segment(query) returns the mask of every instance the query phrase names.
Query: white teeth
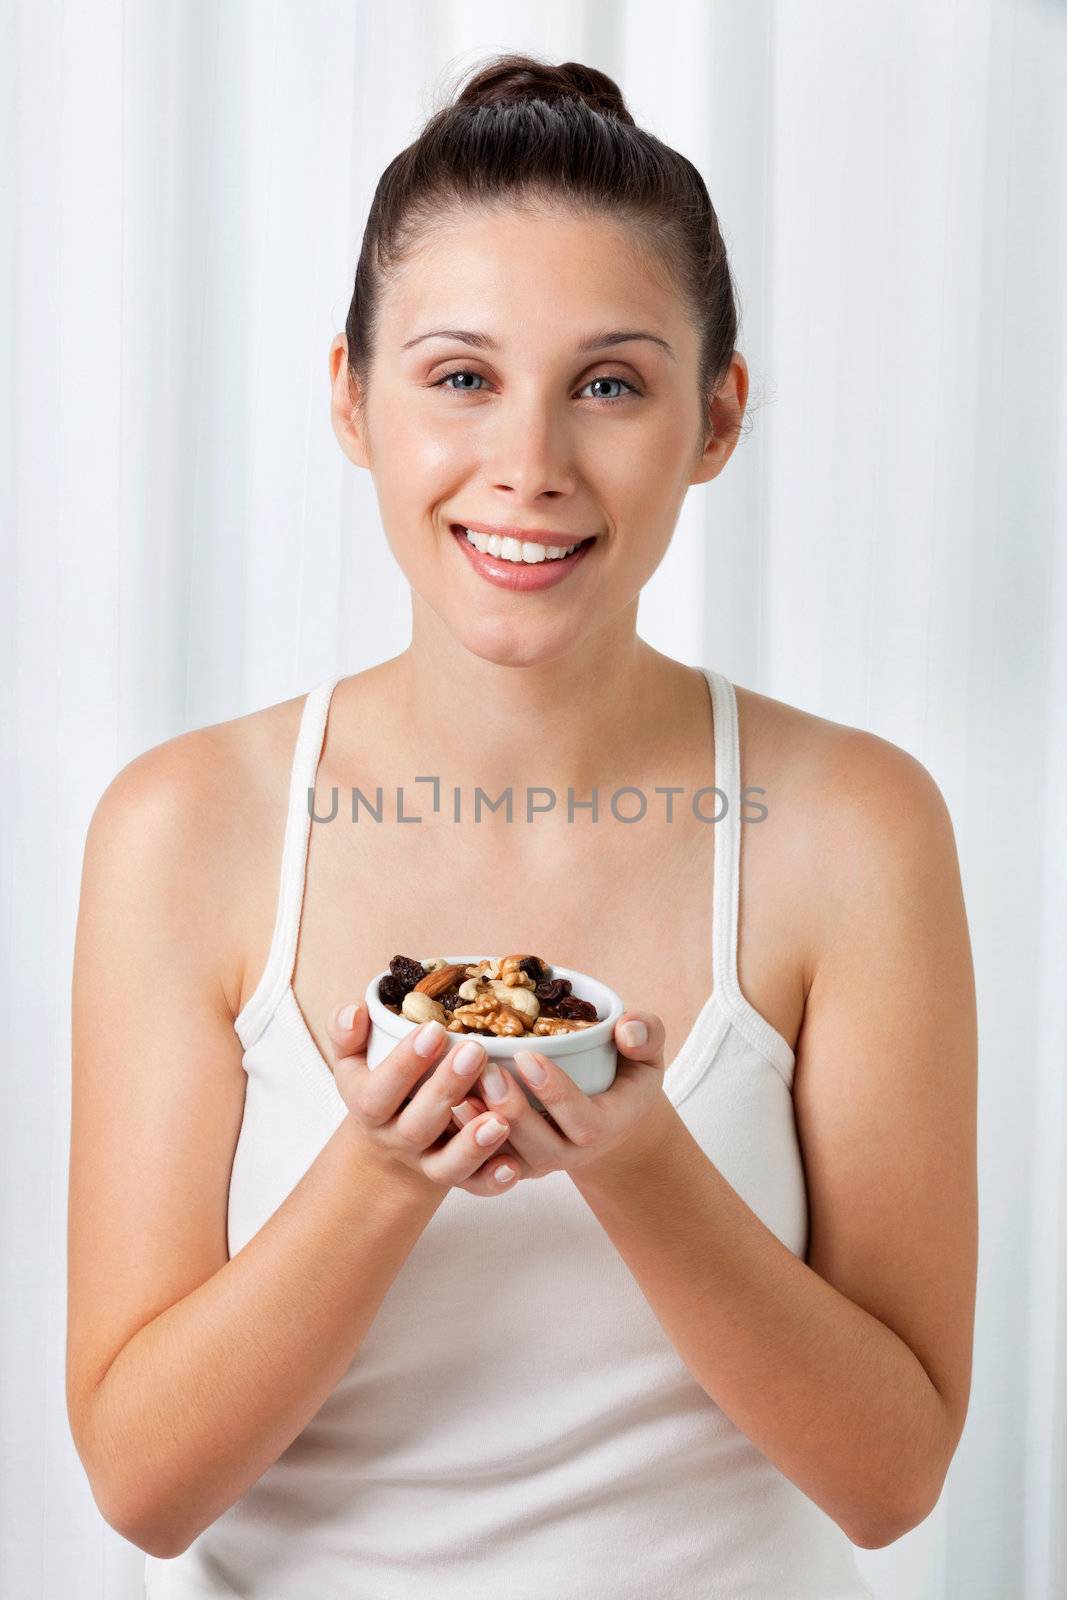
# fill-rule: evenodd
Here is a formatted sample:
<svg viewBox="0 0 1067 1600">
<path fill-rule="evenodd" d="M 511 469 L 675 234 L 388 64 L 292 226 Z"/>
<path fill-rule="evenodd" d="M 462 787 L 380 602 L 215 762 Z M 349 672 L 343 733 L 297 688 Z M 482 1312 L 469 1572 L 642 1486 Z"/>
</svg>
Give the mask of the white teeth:
<svg viewBox="0 0 1067 1600">
<path fill-rule="evenodd" d="M 530 541 L 519 541 L 513 538 L 502 538 L 496 535 L 485 535 L 464 529 L 467 540 L 481 552 L 510 561 L 532 564 L 548 559 L 559 559 L 571 553 L 578 548 L 577 544 L 566 547 L 552 547 Z"/>
</svg>

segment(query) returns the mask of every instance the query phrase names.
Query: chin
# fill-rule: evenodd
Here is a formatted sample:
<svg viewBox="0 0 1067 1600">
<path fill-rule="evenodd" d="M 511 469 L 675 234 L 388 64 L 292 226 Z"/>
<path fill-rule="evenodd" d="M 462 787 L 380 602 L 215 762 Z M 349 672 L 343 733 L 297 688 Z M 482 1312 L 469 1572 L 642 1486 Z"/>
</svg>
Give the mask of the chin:
<svg viewBox="0 0 1067 1600">
<path fill-rule="evenodd" d="M 528 628 L 520 633 L 512 626 L 502 622 L 497 628 L 486 620 L 481 626 L 470 627 L 470 617 L 465 617 L 453 631 L 457 641 L 473 655 L 486 662 L 505 667 L 526 667 L 539 665 L 566 656 L 575 643 L 572 631 L 561 628 L 551 630 Z"/>
</svg>

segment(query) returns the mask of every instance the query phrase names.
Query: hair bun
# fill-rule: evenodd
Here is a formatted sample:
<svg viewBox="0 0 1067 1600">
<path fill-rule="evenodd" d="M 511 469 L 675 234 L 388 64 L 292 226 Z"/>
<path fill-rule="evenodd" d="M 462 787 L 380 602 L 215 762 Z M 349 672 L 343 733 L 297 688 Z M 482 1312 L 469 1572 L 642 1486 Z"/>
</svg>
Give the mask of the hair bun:
<svg viewBox="0 0 1067 1600">
<path fill-rule="evenodd" d="M 580 101 L 601 114 L 634 126 L 634 120 L 626 106 L 621 90 L 609 76 L 595 68 L 571 61 L 555 65 L 541 62 L 527 55 L 507 54 L 496 58 L 479 70 L 465 86 L 455 102 L 457 106 L 476 107 L 495 105 L 512 105 L 535 100 L 552 103 L 569 100 Z"/>
</svg>

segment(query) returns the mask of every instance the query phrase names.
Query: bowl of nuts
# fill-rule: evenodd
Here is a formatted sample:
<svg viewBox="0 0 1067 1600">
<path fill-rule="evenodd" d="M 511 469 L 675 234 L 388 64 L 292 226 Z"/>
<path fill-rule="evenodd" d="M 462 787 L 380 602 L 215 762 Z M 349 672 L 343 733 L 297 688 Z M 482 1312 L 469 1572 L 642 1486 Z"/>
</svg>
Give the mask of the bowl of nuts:
<svg viewBox="0 0 1067 1600">
<path fill-rule="evenodd" d="M 399 1041 L 431 1019 L 439 1021 L 451 1035 L 478 1037 L 490 1059 L 508 1063 L 519 1051 L 532 1051 L 552 1058 L 586 1095 L 600 1094 L 614 1082 L 617 1060 L 613 1028 L 625 1009 L 620 996 L 599 980 L 570 968 L 550 965 L 537 955 L 515 954 L 502 957 L 442 956 L 421 960 L 399 954 L 368 983 L 365 998 L 372 1025 L 367 1044 L 367 1067 L 373 1069 Z M 532 1104 L 540 1104 L 515 1068 L 508 1067 Z"/>
</svg>

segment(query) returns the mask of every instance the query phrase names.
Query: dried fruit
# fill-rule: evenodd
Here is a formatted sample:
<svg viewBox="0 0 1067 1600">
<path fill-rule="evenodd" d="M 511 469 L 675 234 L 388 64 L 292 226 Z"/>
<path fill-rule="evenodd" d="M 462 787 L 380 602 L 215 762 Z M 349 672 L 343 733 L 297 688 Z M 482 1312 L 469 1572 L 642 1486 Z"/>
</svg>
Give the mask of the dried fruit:
<svg viewBox="0 0 1067 1600">
<path fill-rule="evenodd" d="M 400 983 L 404 992 L 414 988 L 417 983 L 427 976 L 426 972 L 421 963 L 409 957 L 401 955 L 395 955 L 389 963 L 390 972 Z"/>
<path fill-rule="evenodd" d="M 421 1022 L 433 1017 L 443 1022 L 449 1032 L 501 1037 L 548 1036 L 583 1030 L 599 1020 L 596 1005 L 573 994 L 570 979 L 553 976 L 551 966 L 537 955 L 518 953 L 456 964 L 438 956 L 423 962 L 399 953 L 390 960 L 388 973 L 378 981 L 378 999 L 395 1014 Z"/>
<path fill-rule="evenodd" d="M 568 995 L 558 1002 L 557 1011 L 558 1016 L 570 1020 L 578 1020 L 592 1022 L 597 1021 L 597 1012 L 595 1006 L 590 1002 L 573 995 Z"/>
<path fill-rule="evenodd" d="M 562 978 L 546 978 L 537 983 L 534 990 L 535 995 L 541 1004 L 542 1010 L 547 1006 L 556 1007 L 560 1000 L 571 993 L 571 985 L 570 980 Z"/>
<path fill-rule="evenodd" d="M 390 973 L 381 979 L 378 986 L 378 997 L 382 1003 L 391 1008 L 399 1009 L 406 991 L 400 981 Z"/>
</svg>

